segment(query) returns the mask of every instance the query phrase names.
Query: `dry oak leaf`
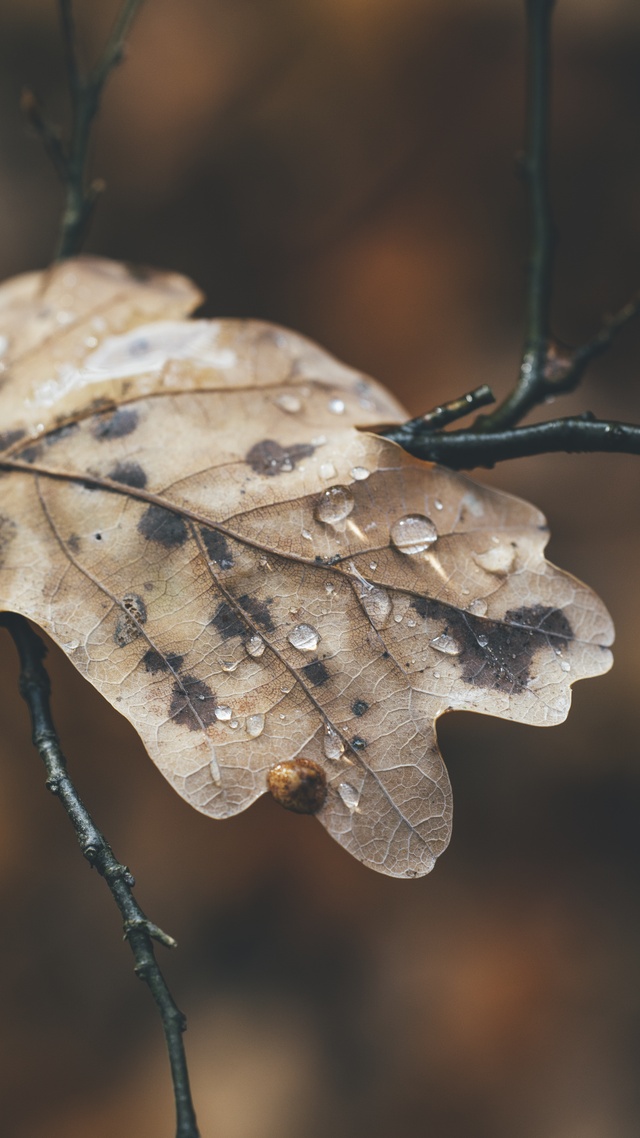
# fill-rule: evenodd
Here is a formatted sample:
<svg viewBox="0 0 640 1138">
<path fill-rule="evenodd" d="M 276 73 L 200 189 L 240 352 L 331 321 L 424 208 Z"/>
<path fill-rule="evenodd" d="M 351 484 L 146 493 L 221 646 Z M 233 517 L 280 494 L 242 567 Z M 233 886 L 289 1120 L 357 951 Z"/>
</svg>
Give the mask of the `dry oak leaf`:
<svg viewBox="0 0 640 1138">
<path fill-rule="evenodd" d="M 141 272 L 103 260 L 81 258 L 0 286 L 1 381 L 0 394 L 0 604 L 45 628 L 84 676 L 135 726 L 157 766 L 185 799 L 205 814 L 224 818 L 244 809 L 269 788 L 283 805 L 316 815 L 341 845 L 367 865 L 395 877 L 427 874 L 451 837 L 451 789 L 436 741 L 435 720 L 448 709 L 472 710 L 539 725 L 561 722 L 569 709 L 571 681 L 608 670 L 613 628 L 604 606 L 588 588 L 544 560 L 545 521 L 534 507 L 446 470 L 415 460 L 389 441 L 355 428 L 406 417 L 389 393 L 292 332 L 254 321 L 183 319 L 201 300 L 196 288 L 178 275 Z"/>
</svg>

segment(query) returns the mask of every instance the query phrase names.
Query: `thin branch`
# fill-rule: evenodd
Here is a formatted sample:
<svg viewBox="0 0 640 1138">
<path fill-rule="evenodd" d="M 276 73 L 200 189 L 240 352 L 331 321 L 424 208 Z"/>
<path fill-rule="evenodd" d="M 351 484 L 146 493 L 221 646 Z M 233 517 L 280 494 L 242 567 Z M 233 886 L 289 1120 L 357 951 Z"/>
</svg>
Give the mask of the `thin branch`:
<svg viewBox="0 0 640 1138">
<path fill-rule="evenodd" d="M 59 0 L 59 14 L 71 103 L 72 118 L 69 142 L 64 145 L 56 128 L 47 123 L 34 97 L 28 94 L 23 100 L 23 104 L 66 188 L 66 197 L 55 259 L 60 260 L 77 253 L 81 247 L 98 197 L 104 187 L 100 180 L 88 181 L 89 142 L 93 124 L 99 109 L 104 86 L 111 72 L 122 60 L 125 41 L 142 0 L 125 0 L 100 59 L 87 75 L 83 77 L 78 64 L 75 23 L 73 13 L 72 0 Z"/>
<path fill-rule="evenodd" d="M 531 240 L 526 335 L 519 379 L 513 391 L 492 414 L 479 420 L 476 429 L 486 431 L 506 428 L 518 422 L 538 403 L 544 399 L 541 389 L 544 385 L 550 331 L 549 322 L 552 282 L 554 232 L 548 183 L 551 28 L 554 0 L 526 0 L 527 22 L 527 149 L 523 164 L 523 170 L 529 186 L 531 217 Z"/>
<path fill-rule="evenodd" d="M 134 955 L 136 975 L 147 984 L 160 1011 L 171 1066 L 176 1110 L 176 1138 L 199 1138 L 190 1087 L 182 1034 L 186 1026 L 185 1018 L 175 1003 L 155 957 L 153 939 L 168 947 L 175 947 L 175 941 L 147 918 L 132 894 L 134 879 L 128 869 L 117 861 L 112 850 L 81 800 L 69 775 L 50 711 L 50 680 L 42 662 L 47 649 L 23 616 L 10 613 L 0 614 L 0 624 L 6 628 L 14 640 L 20 659 L 20 691 L 29 709 L 34 743 L 45 765 L 48 788 L 61 802 L 73 826 L 83 855 L 105 880 L 123 919 L 124 933 Z"/>
<path fill-rule="evenodd" d="M 384 436 L 401 444 L 407 451 L 420 459 L 440 463 L 454 469 L 472 469 L 479 466 L 490 467 L 503 460 L 556 452 L 595 452 L 640 454 L 640 425 L 596 420 L 587 413 L 582 417 L 570 417 L 528 426 L 489 432 L 479 432 L 475 430 L 436 433 L 415 431 L 412 438 L 402 431 L 406 426 L 385 430 Z"/>
<path fill-rule="evenodd" d="M 403 424 L 381 424 L 368 429 L 384 437 L 391 437 L 402 446 L 405 437 L 409 443 L 417 436 L 419 437 L 426 432 L 434 432 L 472 413 L 483 406 L 495 402 L 495 397 L 488 385 L 483 385 L 470 392 L 435 408 L 430 411 Z"/>
</svg>

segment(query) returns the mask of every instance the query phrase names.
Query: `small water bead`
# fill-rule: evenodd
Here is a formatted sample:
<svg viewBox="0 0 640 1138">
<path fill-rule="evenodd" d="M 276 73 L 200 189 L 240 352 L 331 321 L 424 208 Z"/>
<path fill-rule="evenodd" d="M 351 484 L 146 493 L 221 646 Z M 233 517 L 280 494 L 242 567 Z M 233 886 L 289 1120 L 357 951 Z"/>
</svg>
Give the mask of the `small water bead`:
<svg viewBox="0 0 640 1138">
<path fill-rule="evenodd" d="M 439 679 L 441 678 L 441 674 L 439 671 L 435 671 L 434 670 L 433 675 L 435 679 Z"/>
<path fill-rule="evenodd" d="M 250 637 L 245 646 L 247 653 L 254 658 L 258 658 L 262 656 L 265 650 L 265 643 L 261 636 L 257 634 L 255 634 Z"/>
<path fill-rule="evenodd" d="M 488 644 L 488 637 L 485 635 L 479 635 L 477 638 L 477 642 L 480 647 L 486 647 Z"/>
<path fill-rule="evenodd" d="M 64 651 L 68 652 L 75 651 L 79 646 L 79 642 L 76 640 L 72 640 L 67 642 L 62 645 Z"/>
<path fill-rule="evenodd" d="M 246 720 L 246 730 L 248 735 L 252 738 L 257 738 L 262 734 L 265 724 L 265 716 L 260 713 L 248 716 Z"/>
<path fill-rule="evenodd" d="M 336 477 L 336 471 L 335 466 L 331 463 L 323 463 L 320 467 L 320 476 L 324 479 L 330 479 Z"/>
<path fill-rule="evenodd" d="M 325 590 L 328 595 L 332 595 L 335 591 L 335 585 L 331 582 L 325 582 Z"/>
<path fill-rule="evenodd" d="M 425 551 L 438 539 L 438 533 L 436 527 L 430 519 L 422 515 L 413 514 L 402 517 L 393 523 L 390 530 L 391 541 L 399 551 L 407 555 L 415 555 Z"/>
<path fill-rule="evenodd" d="M 388 593 L 383 588 L 373 587 L 367 590 L 363 590 L 360 595 L 360 601 L 365 612 L 371 621 L 375 628 L 379 628 L 383 627 L 389 617 L 392 607 L 392 601 Z"/>
<path fill-rule="evenodd" d="M 461 646 L 454 638 L 444 633 L 430 641 L 430 645 L 435 649 L 440 652 L 447 655 L 459 655 L 461 651 Z"/>
<path fill-rule="evenodd" d="M 304 540 L 312 541 L 313 539 L 312 535 L 308 530 L 304 529 L 301 530 L 301 535 Z"/>
<path fill-rule="evenodd" d="M 338 793 L 344 804 L 351 813 L 357 810 L 360 797 L 360 792 L 350 784 L 346 782 L 341 782 L 338 787 Z"/>
<path fill-rule="evenodd" d="M 321 638 L 318 632 L 313 626 L 306 624 L 300 624 L 295 626 L 288 636 L 288 640 L 292 646 L 301 651 L 308 652 L 316 649 Z"/>
<path fill-rule="evenodd" d="M 232 729 L 237 729 L 239 725 L 239 721 L 234 719 L 230 721 L 229 726 Z"/>
<path fill-rule="evenodd" d="M 327 758 L 334 761 L 341 758 L 345 750 L 345 746 L 339 734 L 326 725 L 324 734 L 323 745 L 324 753 Z"/>
<path fill-rule="evenodd" d="M 434 508 L 439 511 L 442 511 L 444 507 L 442 501 L 436 498 L 435 500 L 434 498 Z"/>
<path fill-rule="evenodd" d="M 215 708 L 215 716 L 217 720 L 227 722 L 231 720 L 233 714 L 231 707 L 224 705 L 220 705 Z"/>
<path fill-rule="evenodd" d="M 351 514 L 355 504 L 353 496 L 345 486 L 335 485 L 324 491 L 316 505 L 314 512 L 315 519 L 326 524 L 334 525 L 342 521 Z"/>
<path fill-rule="evenodd" d="M 300 411 L 302 407 L 302 403 L 298 396 L 289 392 L 285 392 L 276 397 L 275 402 L 280 409 L 290 414 L 294 414 Z"/>
<path fill-rule="evenodd" d="M 473 615 L 482 617 L 486 615 L 488 608 L 487 602 L 482 598 L 476 598 L 468 604 L 467 611 Z"/>
<path fill-rule="evenodd" d="M 378 563 L 375 561 L 371 561 L 369 565 L 369 567 L 371 571 L 375 571 L 377 568 Z"/>
<path fill-rule="evenodd" d="M 352 478 L 356 481 L 365 480 L 370 476 L 370 472 L 367 468 L 360 466 L 356 466 L 351 469 L 350 473 Z"/>
<path fill-rule="evenodd" d="M 343 414 L 345 411 L 345 404 L 343 400 L 337 397 L 330 400 L 328 406 L 329 411 L 334 414 Z"/>
<path fill-rule="evenodd" d="M 221 661 L 220 666 L 223 672 L 228 673 L 233 673 L 237 669 L 239 665 L 239 661 Z"/>
<path fill-rule="evenodd" d="M 567 661 L 563 661 L 560 663 L 560 667 L 563 672 L 568 672 L 571 670 L 571 666 L 569 662 Z"/>
</svg>

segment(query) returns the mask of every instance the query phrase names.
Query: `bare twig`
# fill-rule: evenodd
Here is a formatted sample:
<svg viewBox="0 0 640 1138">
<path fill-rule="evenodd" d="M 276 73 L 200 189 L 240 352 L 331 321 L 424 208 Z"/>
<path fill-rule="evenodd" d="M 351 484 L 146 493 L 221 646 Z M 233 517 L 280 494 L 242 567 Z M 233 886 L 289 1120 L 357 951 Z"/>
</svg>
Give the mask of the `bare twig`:
<svg viewBox="0 0 640 1138">
<path fill-rule="evenodd" d="M 73 826 L 84 857 L 105 879 L 123 919 L 124 933 L 134 955 L 136 975 L 147 984 L 160 1011 L 167 1045 L 173 1082 L 176 1111 L 176 1138 L 200 1138 L 190 1091 L 188 1072 L 182 1036 L 186 1023 L 171 994 L 155 957 L 153 940 L 172 948 L 176 942 L 147 918 L 132 894 L 134 879 L 128 869 L 117 861 L 112 850 L 84 805 L 68 773 L 50 710 L 50 681 L 42 660 L 47 649 L 22 615 L 0 613 L 0 624 L 6 628 L 14 640 L 20 659 L 20 691 L 29 709 L 34 743 L 45 765 L 48 789 L 59 798 Z"/>
<path fill-rule="evenodd" d="M 126 38 L 142 0 L 125 0 L 103 52 L 94 67 L 84 76 L 78 62 L 72 0 L 58 0 L 61 31 L 65 52 L 66 69 L 71 105 L 71 127 L 68 142 L 64 142 L 59 129 L 47 121 L 34 94 L 28 90 L 23 93 L 22 107 L 39 136 L 65 188 L 66 195 L 55 259 L 59 260 L 73 255 L 80 250 L 98 197 L 104 187 L 101 180 L 88 181 L 89 144 L 92 127 L 99 108 L 104 87 L 110 73 L 122 60 Z"/>
<path fill-rule="evenodd" d="M 453 469 L 472 469 L 478 466 L 491 467 L 504 460 L 556 452 L 596 452 L 640 454 L 640 425 L 597 420 L 587 413 L 583 416 L 559 419 L 533 425 L 489 432 L 472 430 L 435 433 L 415 430 L 411 438 L 406 431 L 407 423 L 385 431 L 384 436 L 400 443 L 408 452 L 421 459 L 441 463 Z"/>
</svg>

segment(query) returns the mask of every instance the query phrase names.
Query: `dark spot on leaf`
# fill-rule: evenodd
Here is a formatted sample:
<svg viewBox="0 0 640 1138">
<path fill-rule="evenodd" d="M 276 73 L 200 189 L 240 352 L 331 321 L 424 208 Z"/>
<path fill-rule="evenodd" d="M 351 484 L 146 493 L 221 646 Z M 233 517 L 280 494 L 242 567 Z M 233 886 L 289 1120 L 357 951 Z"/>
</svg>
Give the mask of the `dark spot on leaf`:
<svg viewBox="0 0 640 1138">
<path fill-rule="evenodd" d="M 231 606 L 228 602 L 222 601 L 219 605 L 210 623 L 213 625 L 225 640 L 235 637 L 242 637 L 248 632 L 248 627 L 237 612 Z"/>
<path fill-rule="evenodd" d="M 302 675 L 308 679 L 314 686 L 322 686 L 330 678 L 330 674 L 324 663 L 319 660 L 314 660 L 301 669 Z"/>
<path fill-rule="evenodd" d="M 170 709 L 170 715 L 174 722 L 195 732 L 216 722 L 215 712 L 216 704 L 216 698 L 208 685 L 193 675 L 187 674 L 180 680 L 174 681 Z"/>
<path fill-rule="evenodd" d="M 0 450 L 4 451 L 25 436 L 26 433 L 24 429 L 14 429 L 0 432 Z"/>
<path fill-rule="evenodd" d="M 139 595 L 131 593 L 124 596 L 122 602 L 123 609 L 118 618 L 114 635 L 115 642 L 119 647 L 124 647 L 139 637 L 142 633 L 141 626 L 145 624 L 147 619 L 147 612 L 145 602 Z"/>
<path fill-rule="evenodd" d="M 100 541 L 102 540 L 102 534 L 99 532 L 98 532 L 94 534 L 94 536 L 95 540 Z"/>
<path fill-rule="evenodd" d="M 181 655 L 171 653 L 165 656 L 154 649 L 149 649 L 142 658 L 141 662 L 148 673 L 153 674 L 170 671 L 179 671 L 184 659 Z"/>
<path fill-rule="evenodd" d="M 51 446 L 68 437 L 77 431 L 79 427 L 78 422 L 69 422 L 47 433 L 44 439 L 45 445 Z"/>
<path fill-rule="evenodd" d="M 268 787 L 275 800 L 285 809 L 302 814 L 315 814 L 325 802 L 327 791 L 326 776 L 321 766 L 312 760 L 301 757 L 294 760 L 279 763 L 269 771 L 267 778 Z"/>
<path fill-rule="evenodd" d="M 80 546 L 80 540 L 77 534 L 74 533 L 69 536 L 66 543 L 69 550 L 73 553 L 78 553 Z"/>
<path fill-rule="evenodd" d="M 145 472 L 139 464 L 135 462 L 118 463 L 107 475 L 109 479 L 130 487 L 141 489 L 145 488 L 147 483 L 147 477 Z"/>
<path fill-rule="evenodd" d="M 132 433 L 137 428 L 139 416 L 137 411 L 131 408 L 121 408 L 106 416 L 101 416 L 93 426 L 93 436 L 100 441 L 123 437 Z"/>
<path fill-rule="evenodd" d="M 359 736 L 355 736 L 351 741 L 351 746 L 356 750 L 364 750 L 367 745 L 367 741 Z"/>
<path fill-rule="evenodd" d="M 250 448 L 245 458 L 245 462 L 258 474 L 262 475 L 275 476 L 285 472 L 291 472 L 302 458 L 312 456 L 316 448 L 309 444 L 299 444 L 290 446 L 285 449 L 277 441 L 266 439 Z"/>
<path fill-rule="evenodd" d="M 536 651 L 542 647 L 554 649 L 564 646 L 573 638 L 573 630 L 565 615 L 557 608 L 536 605 L 507 611 L 502 621 L 482 619 L 437 601 L 421 597 L 412 599 L 412 607 L 423 617 L 434 624 L 428 635 L 435 636 L 445 634 L 453 637 L 462 649 L 457 657 L 463 681 L 482 687 L 507 692 L 525 688 L 529 680 L 531 664 Z"/>
<path fill-rule="evenodd" d="M 212 561 L 219 565 L 220 569 L 225 570 L 231 568 L 234 563 L 233 556 L 225 537 L 216 530 L 202 526 L 199 530 L 209 558 Z"/>
<path fill-rule="evenodd" d="M 188 529 L 184 519 L 169 510 L 154 504 L 148 507 L 138 524 L 138 532 L 148 540 L 156 542 L 167 548 L 177 547 L 184 544 L 188 536 Z"/>
<path fill-rule="evenodd" d="M 21 451 L 19 456 L 21 460 L 27 463 L 31 463 L 37 461 L 42 455 L 42 444 L 36 444 L 31 446 L 30 446 Z"/>
<path fill-rule="evenodd" d="M 360 717 L 364 715 L 369 708 L 369 704 L 363 700 L 356 700 L 353 704 L 351 709 L 354 715 Z"/>
<path fill-rule="evenodd" d="M 227 601 L 223 601 L 219 605 L 210 623 L 214 626 L 225 640 L 235 637 L 244 637 L 251 633 L 251 627 L 239 612 Z M 268 602 L 264 603 L 254 597 L 243 595 L 237 601 L 238 607 L 247 613 L 254 623 L 259 625 L 267 632 L 275 632 L 275 626 L 267 607 Z"/>
</svg>

